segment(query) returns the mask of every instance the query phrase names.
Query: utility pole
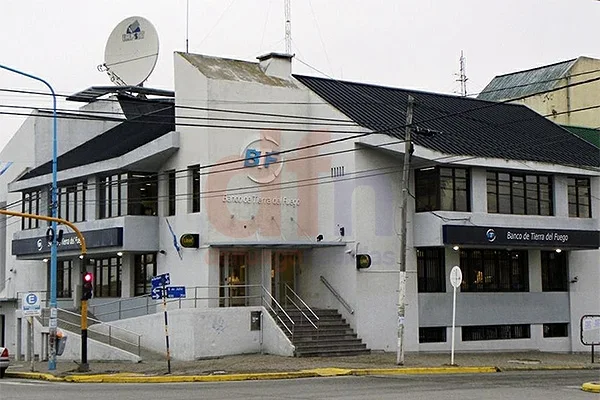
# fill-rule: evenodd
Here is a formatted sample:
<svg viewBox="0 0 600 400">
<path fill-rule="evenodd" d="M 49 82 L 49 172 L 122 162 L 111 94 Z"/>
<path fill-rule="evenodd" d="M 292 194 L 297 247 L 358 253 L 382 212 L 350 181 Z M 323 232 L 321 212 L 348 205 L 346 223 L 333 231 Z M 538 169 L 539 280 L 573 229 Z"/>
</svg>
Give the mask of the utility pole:
<svg viewBox="0 0 600 400">
<path fill-rule="evenodd" d="M 405 128 L 404 153 L 404 158 L 402 174 L 401 209 L 400 253 L 398 262 L 399 266 L 399 280 L 398 295 L 397 316 L 398 320 L 397 343 L 397 365 L 404 365 L 404 333 L 405 311 L 406 283 L 406 263 L 407 219 L 407 204 L 409 184 L 410 159 L 412 152 L 411 134 L 413 117 L 414 98 L 408 94 L 408 101 Z"/>
<path fill-rule="evenodd" d="M 464 56 L 463 51 L 461 51 L 460 62 L 460 66 L 459 79 L 456 81 L 459 81 L 461 85 L 461 89 L 460 90 L 461 96 L 466 97 L 467 95 L 467 88 L 466 83 L 468 79 L 466 75 L 466 60 Z"/>
</svg>

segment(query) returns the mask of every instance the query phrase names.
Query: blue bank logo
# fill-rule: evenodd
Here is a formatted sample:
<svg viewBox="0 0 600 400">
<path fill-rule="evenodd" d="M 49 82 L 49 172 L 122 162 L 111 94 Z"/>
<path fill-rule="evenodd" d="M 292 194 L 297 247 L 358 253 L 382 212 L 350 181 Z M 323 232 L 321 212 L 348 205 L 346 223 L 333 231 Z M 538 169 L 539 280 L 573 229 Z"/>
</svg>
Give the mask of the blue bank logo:
<svg viewBox="0 0 600 400">
<path fill-rule="evenodd" d="M 266 136 L 262 136 L 261 138 L 253 141 L 248 144 L 243 151 L 242 155 L 244 162 L 244 167 L 251 168 L 252 172 L 248 174 L 249 179 L 257 183 L 264 184 L 274 181 L 279 175 L 283 167 L 283 157 L 279 153 L 279 143 L 270 137 Z"/>
<path fill-rule="evenodd" d="M 495 231 L 492 229 L 488 229 L 486 233 L 486 237 L 487 239 L 490 243 L 495 241 L 497 236 L 496 235 Z"/>
</svg>

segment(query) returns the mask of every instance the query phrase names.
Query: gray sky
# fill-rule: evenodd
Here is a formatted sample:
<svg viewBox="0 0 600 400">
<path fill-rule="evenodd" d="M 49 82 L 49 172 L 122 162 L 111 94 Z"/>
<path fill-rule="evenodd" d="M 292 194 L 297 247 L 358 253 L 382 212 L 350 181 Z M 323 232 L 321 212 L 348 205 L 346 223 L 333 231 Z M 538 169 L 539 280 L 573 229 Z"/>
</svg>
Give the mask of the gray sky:
<svg viewBox="0 0 600 400">
<path fill-rule="evenodd" d="M 295 60 L 293 68 L 296 73 L 329 77 L 444 93 L 459 92 L 457 77 L 461 50 L 465 53 L 468 93 L 478 92 L 496 75 L 565 60 L 583 55 L 600 59 L 600 2 L 592 0 L 334 0 L 292 0 L 292 31 L 293 51 L 298 59 L 314 68 L 310 68 Z M 186 29 L 186 0 L 2 0 L 0 16 L 0 63 L 46 79 L 58 94 L 71 94 L 91 86 L 111 84 L 107 76 L 95 68 L 103 62 L 106 40 L 115 26 L 128 16 L 141 16 L 151 21 L 158 31 L 160 43 L 160 56 L 156 67 L 145 86 L 173 90 L 173 51 L 185 51 Z M 189 52 L 247 60 L 267 52 L 284 50 L 284 0 L 189 0 Z M 51 98 L 0 91 L 0 105 L 51 107 Z M 46 90 L 42 84 L 0 69 L 0 89 Z M 0 108 L 0 148 L 4 146 L 25 118 L 1 114 L 15 109 Z M 73 108 L 78 105 L 58 100 L 60 108 Z"/>
</svg>

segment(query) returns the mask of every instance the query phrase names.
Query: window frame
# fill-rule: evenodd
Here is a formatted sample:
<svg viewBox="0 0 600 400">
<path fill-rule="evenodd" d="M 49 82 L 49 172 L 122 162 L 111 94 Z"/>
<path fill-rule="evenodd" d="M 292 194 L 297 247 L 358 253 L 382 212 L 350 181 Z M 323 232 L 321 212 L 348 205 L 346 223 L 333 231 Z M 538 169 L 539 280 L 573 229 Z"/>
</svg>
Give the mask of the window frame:
<svg viewBox="0 0 600 400">
<path fill-rule="evenodd" d="M 42 194 L 41 190 L 22 191 L 22 203 L 21 208 L 23 213 L 40 215 L 40 210 Z M 40 220 L 31 218 L 21 218 L 21 230 L 35 229 L 40 227 Z"/>
<path fill-rule="evenodd" d="M 545 292 L 565 292 L 569 291 L 568 270 L 568 261 L 567 252 L 558 253 L 555 251 L 541 251 L 541 269 L 542 291 Z"/>
<path fill-rule="evenodd" d="M 190 195 L 189 209 L 189 213 L 197 213 L 201 211 L 200 171 L 200 164 L 188 166 L 189 191 Z"/>
<path fill-rule="evenodd" d="M 531 339 L 531 324 L 505 324 L 503 325 L 489 325 L 467 326 L 461 326 L 461 336 L 463 342 L 470 341 L 506 340 L 521 339 Z"/>
<path fill-rule="evenodd" d="M 588 177 L 568 176 L 567 179 L 567 189 L 568 207 L 569 217 L 574 218 L 592 218 L 592 212 L 591 179 Z M 588 212 L 585 212 L 586 208 Z"/>
<path fill-rule="evenodd" d="M 527 251 L 524 250 L 514 251 L 487 249 L 461 249 L 459 257 L 460 261 L 460 266 L 463 277 L 463 281 L 460 288 L 462 292 L 529 292 L 529 269 Z"/>
<path fill-rule="evenodd" d="M 446 292 L 445 252 L 445 248 L 441 247 L 430 247 L 426 248 L 416 248 L 417 261 L 418 293 L 433 293 Z"/>
<path fill-rule="evenodd" d="M 423 169 L 419 169 L 415 171 L 415 212 L 443 211 L 466 212 L 471 212 L 471 177 L 470 170 L 466 168 L 447 166 L 436 166 Z M 461 197 L 464 197 L 464 204 L 458 204 Z M 449 193 L 449 196 L 444 196 L 444 193 Z"/>
<path fill-rule="evenodd" d="M 486 174 L 487 213 L 493 214 L 554 216 L 555 212 L 554 207 L 553 195 L 554 187 L 551 175 L 539 174 L 529 174 L 510 171 L 488 170 Z"/>
<path fill-rule="evenodd" d="M 172 216 L 176 215 L 176 171 L 172 170 L 166 172 L 167 180 L 167 207 L 166 212 L 167 216 Z"/>
<path fill-rule="evenodd" d="M 157 275 L 157 253 L 143 253 L 134 255 L 134 296 L 138 296 L 150 294 L 152 290 L 151 278 Z M 153 268 L 148 276 L 148 267 Z"/>
</svg>

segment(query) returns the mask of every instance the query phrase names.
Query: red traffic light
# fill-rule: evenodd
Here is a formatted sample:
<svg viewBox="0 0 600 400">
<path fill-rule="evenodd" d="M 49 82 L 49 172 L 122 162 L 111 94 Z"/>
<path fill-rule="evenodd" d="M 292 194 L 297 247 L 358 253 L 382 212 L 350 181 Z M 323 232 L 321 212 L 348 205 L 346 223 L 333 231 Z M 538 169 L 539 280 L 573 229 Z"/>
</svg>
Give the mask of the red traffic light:
<svg viewBox="0 0 600 400">
<path fill-rule="evenodd" d="M 93 274 L 89 272 L 88 272 L 84 274 L 83 278 L 84 282 L 92 282 L 93 278 Z"/>
</svg>

